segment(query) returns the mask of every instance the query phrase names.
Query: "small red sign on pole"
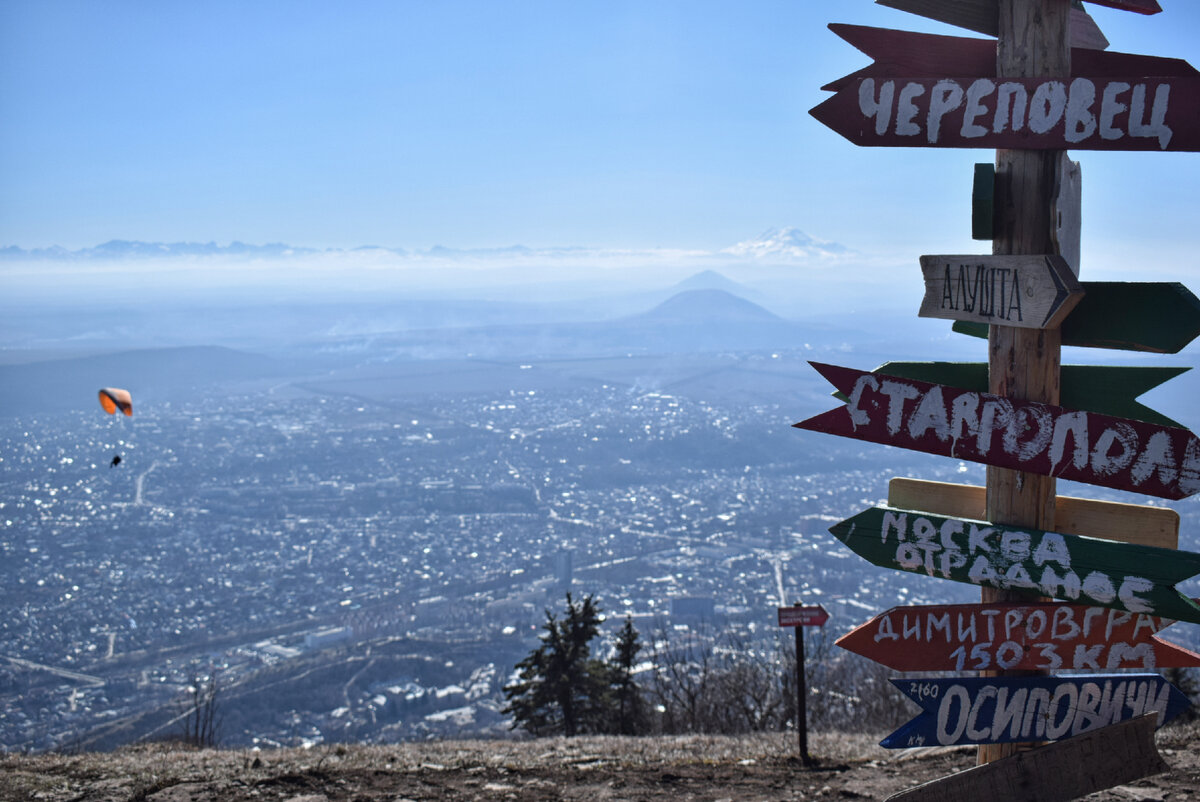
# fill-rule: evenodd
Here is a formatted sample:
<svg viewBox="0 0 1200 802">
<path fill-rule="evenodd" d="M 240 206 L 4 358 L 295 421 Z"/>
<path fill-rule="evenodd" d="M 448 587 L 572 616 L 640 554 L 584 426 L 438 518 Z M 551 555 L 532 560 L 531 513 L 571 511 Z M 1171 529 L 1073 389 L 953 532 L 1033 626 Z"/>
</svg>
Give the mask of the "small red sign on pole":
<svg viewBox="0 0 1200 802">
<path fill-rule="evenodd" d="M 820 605 L 804 606 L 782 607 L 778 608 L 778 624 L 782 627 L 809 626 L 823 626 L 829 618 L 827 611 Z"/>
</svg>

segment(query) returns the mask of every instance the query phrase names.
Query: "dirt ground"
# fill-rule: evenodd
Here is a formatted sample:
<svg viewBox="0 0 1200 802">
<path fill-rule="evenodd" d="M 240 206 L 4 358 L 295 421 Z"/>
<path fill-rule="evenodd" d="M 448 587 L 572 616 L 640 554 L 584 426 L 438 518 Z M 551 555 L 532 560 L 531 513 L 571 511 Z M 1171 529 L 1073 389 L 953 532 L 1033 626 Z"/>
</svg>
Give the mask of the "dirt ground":
<svg viewBox="0 0 1200 802">
<path fill-rule="evenodd" d="M 184 750 L 164 745 L 76 755 L 0 756 L 0 799 L 57 802 L 178 802 L 223 801 L 351 802 L 449 800 L 651 800 L 730 802 L 757 800 L 883 800 L 893 793 L 974 766 L 974 749 L 889 751 L 873 746 L 878 737 L 815 735 L 809 745 L 817 764 L 807 768 L 797 760 L 794 736 L 765 735 L 741 737 L 614 738 L 606 737 L 520 741 L 469 741 L 377 746 L 348 745 L 266 751 Z M 1098 802 L 1200 800 L 1200 728 L 1191 727 L 1160 730 L 1157 743 L 1171 771 L 1087 797 Z"/>
</svg>

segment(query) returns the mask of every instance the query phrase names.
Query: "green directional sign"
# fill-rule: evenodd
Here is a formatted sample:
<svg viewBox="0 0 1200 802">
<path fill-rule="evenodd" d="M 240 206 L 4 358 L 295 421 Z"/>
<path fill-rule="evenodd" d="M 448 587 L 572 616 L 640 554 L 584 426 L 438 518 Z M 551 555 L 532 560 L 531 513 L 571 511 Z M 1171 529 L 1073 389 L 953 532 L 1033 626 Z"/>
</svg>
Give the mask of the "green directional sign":
<svg viewBox="0 0 1200 802">
<path fill-rule="evenodd" d="M 1161 353 L 1178 353 L 1200 334 L 1200 299 L 1179 282 L 1081 282 L 1086 294 L 1061 325 L 1063 345 Z M 986 324 L 958 321 L 953 324 L 954 331 L 986 339 L 989 331 Z"/>
<path fill-rule="evenodd" d="M 1168 426 L 1183 427 L 1179 423 L 1139 403 L 1134 399 L 1191 369 L 1187 367 L 1070 366 L 1061 366 L 1061 406 Z M 950 362 L 910 362 L 897 361 L 885 363 L 871 372 L 876 375 L 886 375 L 928 382 L 978 392 L 986 392 L 988 388 L 988 367 L 986 363 Z M 846 401 L 846 397 L 839 393 L 833 393 L 839 400 Z"/>
<path fill-rule="evenodd" d="M 1153 615 L 1200 624 L 1200 606 L 1176 589 L 1175 584 L 1200 573 L 1200 554 L 995 524 L 886 507 L 875 506 L 833 526 L 830 531 L 852 551 L 877 566 L 1003 590 L 1018 590 L 1084 604 Z"/>
</svg>

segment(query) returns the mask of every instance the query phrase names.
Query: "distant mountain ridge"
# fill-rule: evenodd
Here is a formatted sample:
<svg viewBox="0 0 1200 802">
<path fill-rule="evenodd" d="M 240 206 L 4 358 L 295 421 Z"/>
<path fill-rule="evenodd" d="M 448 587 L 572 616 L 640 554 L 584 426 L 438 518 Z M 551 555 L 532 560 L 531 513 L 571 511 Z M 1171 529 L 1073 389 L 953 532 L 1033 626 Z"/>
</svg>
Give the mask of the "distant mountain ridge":
<svg viewBox="0 0 1200 802">
<path fill-rule="evenodd" d="M 693 289 L 677 293 L 650 310 L 630 317 L 630 321 L 669 323 L 724 323 L 783 322 L 780 318 L 761 306 L 723 289 Z"/>
</svg>

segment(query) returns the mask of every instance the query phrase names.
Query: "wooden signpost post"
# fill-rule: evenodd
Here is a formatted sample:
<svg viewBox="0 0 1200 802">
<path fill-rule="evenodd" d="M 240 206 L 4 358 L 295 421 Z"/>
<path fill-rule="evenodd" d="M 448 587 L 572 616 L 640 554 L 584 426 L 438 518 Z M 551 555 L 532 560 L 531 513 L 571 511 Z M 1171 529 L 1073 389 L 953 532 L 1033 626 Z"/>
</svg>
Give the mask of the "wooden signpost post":
<svg viewBox="0 0 1200 802">
<path fill-rule="evenodd" d="M 925 285 L 925 294 L 918 315 L 924 317 L 1041 329 L 1058 327 L 1085 294 L 1064 258 L 1056 255 L 1020 256 L 927 255 L 920 258 Z"/>
<path fill-rule="evenodd" d="M 923 709 L 921 713 L 880 742 L 885 748 L 1054 741 L 1155 712 L 1158 727 L 1191 707 L 1189 698 L 1157 674 L 1105 675 L 942 678 L 933 677 L 890 680 Z"/>
<path fill-rule="evenodd" d="M 1185 429 L 1079 411 L 995 393 L 983 393 L 814 362 L 813 366 L 849 399 L 845 405 L 793 425 L 795 427 L 1007 468 L 1173 499 L 1185 498 L 1200 490 L 1200 439 Z"/>
<path fill-rule="evenodd" d="M 835 644 L 901 672 L 1005 669 L 1014 671 L 1145 669 L 1200 666 L 1200 654 L 1160 639 L 1156 634 L 1174 621 L 1162 617 L 1070 603 L 1034 602 L 1029 603 L 940 605 L 891 608 L 839 638 Z"/>
<path fill-rule="evenodd" d="M 844 638 L 844 645 L 892 666 L 981 671 L 982 677 L 907 681 L 901 686 L 926 711 L 884 743 L 889 746 L 978 743 L 980 764 L 999 762 L 973 779 L 943 781 L 958 790 L 1023 783 L 1012 798 L 1064 799 L 1110 786 L 1102 779 L 1162 770 L 1143 725 L 1118 723 L 1152 709 L 1159 724 L 1187 702 L 1158 676 L 1012 676 L 1010 671 L 1196 664 L 1200 656 L 1156 638 L 1167 617 L 1200 624 L 1200 605 L 1173 588 L 1175 583 L 1200 572 L 1200 555 L 1177 551 L 1178 517 L 1150 508 L 1057 497 L 1057 477 L 1172 499 L 1185 498 L 1200 490 L 1200 438 L 1132 399 L 1170 374 L 1113 374 L 1094 366 L 1059 370 L 1062 343 L 1175 354 L 1200 333 L 1200 301 L 1180 285 L 1079 283 L 1080 169 L 1066 149 L 1200 151 L 1200 72 L 1179 60 L 1102 51 L 1108 42 L 1079 4 L 1065 0 L 876 0 L 882 4 L 997 37 L 995 42 L 839 25 L 830 27 L 875 62 L 824 87 L 835 94 L 809 113 L 849 140 L 863 146 L 997 148 L 995 169 L 977 170 L 971 233 L 993 241 L 991 256 L 924 256 L 926 295 L 920 314 L 955 320 L 954 329 L 988 336 L 988 366 L 888 366 L 873 373 L 814 362 L 846 403 L 795 425 L 799 428 L 987 464 L 986 489 L 904 481 L 889 493 L 893 506 L 869 509 L 831 528 L 834 535 L 873 564 L 981 586 L 981 605 L 891 609 Z M 1130 770 L 1106 771 L 1106 755 L 1080 751 L 1079 743 L 1147 758 Z M 1097 0 L 1097 4 L 1142 14 L 1159 13 L 1155 0 Z M 1016 758 L 1017 744 L 1070 737 L 1066 742 Z M 1064 779 L 1063 760 L 1084 762 L 1084 779 Z M 923 787 L 922 799 L 974 797 L 939 796 L 942 782 Z M 1060 378 L 1070 375 L 1071 403 L 1060 397 Z M 1043 593 L 1074 604 L 1043 603 Z M 1122 383 L 1118 394 L 1103 385 Z"/>
<path fill-rule="evenodd" d="M 805 766 L 812 765 L 812 759 L 808 748 L 806 707 L 807 695 L 805 671 L 805 654 L 803 628 L 809 626 L 823 626 L 829 620 L 829 615 L 822 606 L 798 606 L 778 608 L 778 626 L 783 627 L 793 627 L 795 632 L 797 696 L 796 701 L 796 722 L 800 759 Z"/>
</svg>

